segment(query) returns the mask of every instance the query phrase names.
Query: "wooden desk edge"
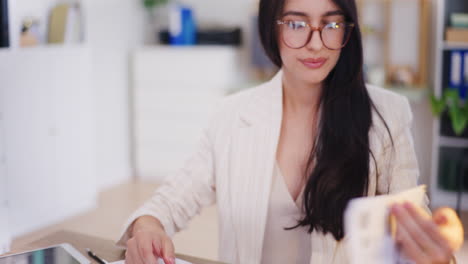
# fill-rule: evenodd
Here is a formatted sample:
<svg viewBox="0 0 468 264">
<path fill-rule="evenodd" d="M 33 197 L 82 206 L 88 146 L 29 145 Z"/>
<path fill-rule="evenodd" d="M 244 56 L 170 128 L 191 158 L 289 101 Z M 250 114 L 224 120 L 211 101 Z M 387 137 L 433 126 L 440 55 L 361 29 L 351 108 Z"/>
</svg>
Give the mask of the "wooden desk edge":
<svg viewBox="0 0 468 264">
<path fill-rule="evenodd" d="M 99 256 L 107 261 L 112 262 L 124 259 L 124 249 L 117 247 L 113 241 L 68 231 L 58 231 L 33 242 L 22 248 L 14 249 L 6 254 L 0 255 L 0 257 L 8 255 L 15 254 L 40 248 L 48 247 L 53 245 L 65 243 L 69 243 L 77 249 L 93 263 L 96 262 L 88 256 L 85 249 L 89 248 Z M 226 263 L 198 258 L 181 254 L 176 254 L 176 257 L 194 264 L 224 264 Z"/>
</svg>

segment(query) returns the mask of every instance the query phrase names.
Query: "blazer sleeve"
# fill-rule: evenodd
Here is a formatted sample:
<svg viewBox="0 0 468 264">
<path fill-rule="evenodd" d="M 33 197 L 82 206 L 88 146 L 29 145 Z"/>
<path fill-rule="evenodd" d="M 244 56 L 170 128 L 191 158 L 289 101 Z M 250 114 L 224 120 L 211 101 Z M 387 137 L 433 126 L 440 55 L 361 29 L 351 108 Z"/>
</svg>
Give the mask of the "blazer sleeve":
<svg viewBox="0 0 468 264">
<path fill-rule="evenodd" d="M 399 96 L 399 104 L 393 106 L 393 109 L 402 109 L 396 112 L 392 119 L 386 120 L 388 123 L 392 134 L 393 144 L 391 140 L 386 140 L 388 141 L 385 148 L 385 158 L 386 162 L 385 171 L 381 171 L 384 177 L 379 180 L 379 188 L 378 192 L 382 194 L 389 194 L 396 193 L 418 186 L 418 179 L 420 174 L 411 131 L 411 127 L 413 118 L 412 112 L 409 103 L 407 99 Z M 428 211 L 430 211 L 428 207 L 429 200 L 426 194 L 424 204 L 420 205 Z M 395 129 L 391 130 L 393 126 Z"/>
<path fill-rule="evenodd" d="M 129 232 L 133 223 L 138 217 L 146 215 L 152 216 L 160 220 L 168 235 L 172 237 L 175 233 L 184 228 L 191 219 L 200 212 L 203 207 L 214 204 L 216 198 L 215 191 L 214 158 L 212 144 L 211 132 L 207 129 L 203 133 L 196 152 L 185 164 L 182 168 L 165 183 L 160 187 L 156 189 L 152 197 L 133 213 L 126 222 L 117 245 L 125 247 L 126 243 L 129 238 Z"/>
</svg>

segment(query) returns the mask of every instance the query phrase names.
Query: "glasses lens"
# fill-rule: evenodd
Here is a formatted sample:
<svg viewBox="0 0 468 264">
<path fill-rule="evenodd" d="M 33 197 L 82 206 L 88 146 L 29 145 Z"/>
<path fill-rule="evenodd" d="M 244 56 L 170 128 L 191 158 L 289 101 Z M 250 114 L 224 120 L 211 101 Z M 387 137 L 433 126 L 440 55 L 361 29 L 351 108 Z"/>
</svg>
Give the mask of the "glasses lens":
<svg viewBox="0 0 468 264">
<path fill-rule="evenodd" d="M 282 28 L 282 32 L 283 38 L 285 42 L 289 47 L 294 48 L 299 48 L 303 47 L 306 43 L 308 38 L 309 30 L 307 27 L 307 23 L 303 21 L 285 21 L 285 23 Z"/>
<path fill-rule="evenodd" d="M 326 25 L 323 29 L 322 34 L 322 40 L 325 46 L 330 49 L 339 49 L 343 47 L 345 45 L 349 38 L 351 31 L 351 27 L 343 23 L 331 23 Z"/>
</svg>

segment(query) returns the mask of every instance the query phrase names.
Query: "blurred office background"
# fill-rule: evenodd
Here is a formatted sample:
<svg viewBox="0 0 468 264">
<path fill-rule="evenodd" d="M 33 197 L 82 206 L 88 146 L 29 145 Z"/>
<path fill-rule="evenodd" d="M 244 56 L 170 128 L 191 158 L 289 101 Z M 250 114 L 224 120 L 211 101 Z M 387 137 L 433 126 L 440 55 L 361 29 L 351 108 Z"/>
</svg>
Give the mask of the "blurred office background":
<svg viewBox="0 0 468 264">
<path fill-rule="evenodd" d="M 10 241 L 18 247 L 54 230 L 67 229 L 115 240 L 126 216 L 141 202 L 190 155 L 204 126 L 221 98 L 234 92 L 249 88 L 270 78 L 277 70 L 266 58 L 258 41 L 256 22 L 258 0 L 220 1 L 216 0 L 0 0 L 0 249 Z M 444 112 L 441 119 L 433 117 L 429 96 L 434 93 L 438 98 L 447 90 L 456 90 L 464 102 L 468 80 L 468 17 L 468 3 L 464 0 L 358 0 L 364 43 L 367 81 L 402 94 L 409 99 L 414 115 L 413 135 L 421 173 L 420 183 L 427 184 L 433 208 L 447 206 L 460 209 L 467 228 L 468 192 L 467 156 L 468 135 L 460 124 L 454 132 L 450 115 Z M 187 230 L 175 237 L 177 252 L 213 259 L 217 258 L 216 207 L 203 210 Z M 204 245 L 197 243 L 202 235 L 206 241 Z M 184 20 L 179 36 L 177 24 Z"/>
</svg>

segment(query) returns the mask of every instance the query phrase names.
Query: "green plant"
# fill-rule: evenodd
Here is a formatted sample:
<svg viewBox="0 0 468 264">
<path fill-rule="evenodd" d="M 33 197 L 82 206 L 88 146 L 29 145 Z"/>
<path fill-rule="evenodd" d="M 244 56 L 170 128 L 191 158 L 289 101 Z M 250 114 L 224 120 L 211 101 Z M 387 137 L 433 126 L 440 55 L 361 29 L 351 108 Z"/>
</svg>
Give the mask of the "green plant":
<svg viewBox="0 0 468 264">
<path fill-rule="evenodd" d="M 468 124 L 468 103 L 467 103 L 459 97 L 458 89 L 445 89 L 444 93 L 440 99 L 432 95 L 430 99 L 431 105 L 431 109 L 434 115 L 440 117 L 443 112 L 448 109 L 449 118 L 450 118 L 453 130 L 458 137 L 463 133 L 465 129 Z"/>
<path fill-rule="evenodd" d="M 144 7 L 150 10 L 160 5 L 167 4 L 167 2 L 170 0 L 143 0 Z"/>
</svg>

